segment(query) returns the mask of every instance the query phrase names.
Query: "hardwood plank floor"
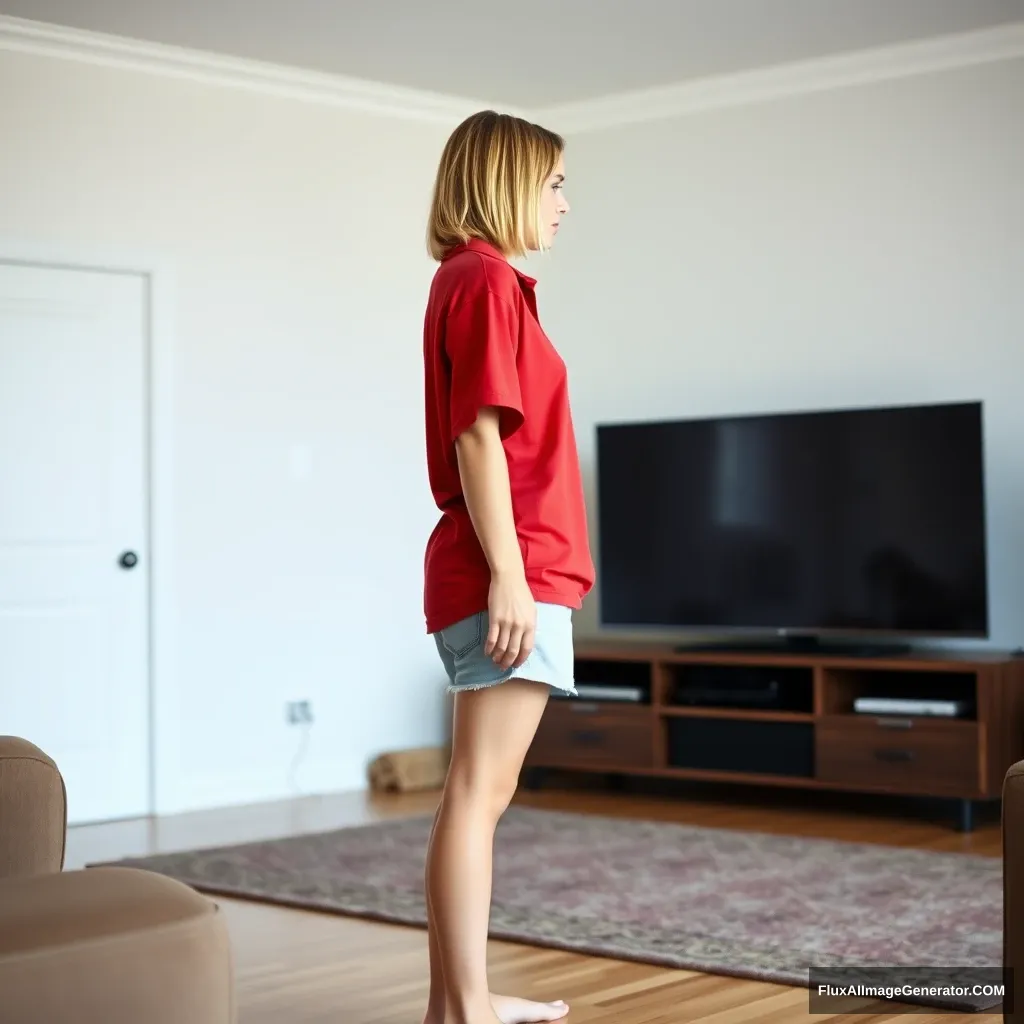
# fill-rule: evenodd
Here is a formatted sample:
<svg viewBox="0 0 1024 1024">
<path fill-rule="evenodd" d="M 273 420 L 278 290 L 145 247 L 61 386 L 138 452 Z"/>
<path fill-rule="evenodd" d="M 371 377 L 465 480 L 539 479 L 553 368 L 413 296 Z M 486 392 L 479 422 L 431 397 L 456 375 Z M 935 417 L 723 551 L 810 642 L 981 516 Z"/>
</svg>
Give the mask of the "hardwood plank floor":
<svg viewBox="0 0 1024 1024">
<path fill-rule="evenodd" d="M 420 1024 L 427 991 L 427 944 L 423 930 L 232 900 L 222 900 L 234 941 L 242 1024 Z M 765 790 L 630 782 L 610 793 L 597 778 L 555 776 L 541 792 L 520 790 L 516 803 L 584 812 L 685 822 L 719 827 L 878 842 L 894 845 L 999 856 L 1001 839 L 997 807 L 980 812 L 975 832 L 958 833 L 940 806 L 891 799 Z M 700 1021 L 722 1024 L 788 1024 L 809 1019 L 806 989 L 622 962 L 495 941 L 489 950 L 494 989 L 540 999 L 564 998 L 572 1006 L 565 1024 L 683 1024 Z M 70 828 L 67 861 L 69 870 L 95 860 L 307 832 L 432 811 L 438 794 L 383 795 L 348 793 L 160 818 Z M 914 1010 L 913 1019 L 924 1024 L 959 1024 L 1000 1021 L 1000 1014 L 930 1014 Z M 904 1015 L 888 1005 L 876 1013 L 816 1015 L 815 1020 L 867 1024 L 895 1021 Z"/>
</svg>

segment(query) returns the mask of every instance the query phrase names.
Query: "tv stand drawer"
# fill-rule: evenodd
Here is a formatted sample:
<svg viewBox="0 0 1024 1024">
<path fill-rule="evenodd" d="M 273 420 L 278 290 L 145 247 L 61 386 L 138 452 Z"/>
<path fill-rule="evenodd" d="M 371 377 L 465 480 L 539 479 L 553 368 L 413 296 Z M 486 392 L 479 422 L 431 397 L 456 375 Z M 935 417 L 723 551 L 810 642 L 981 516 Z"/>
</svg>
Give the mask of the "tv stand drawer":
<svg viewBox="0 0 1024 1024">
<path fill-rule="evenodd" d="M 903 793 L 928 793 L 970 796 L 979 790 L 979 752 L 978 725 L 972 722 L 848 714 L 825 717 L 817 722 L 815 733 L 816 777 L 824 782 L 884 788 Z"/>
<path fill-rule="evenodd" d="M 553 700 L 548 704 L 526 759 L 526 764 L 565 767 L 575 766 L 613 769 L 650 768 L 654 762 L 654 747 L 651 711 L 648 707 L 609 707 L 601 703 L 573 700 Z"/>
</svg>

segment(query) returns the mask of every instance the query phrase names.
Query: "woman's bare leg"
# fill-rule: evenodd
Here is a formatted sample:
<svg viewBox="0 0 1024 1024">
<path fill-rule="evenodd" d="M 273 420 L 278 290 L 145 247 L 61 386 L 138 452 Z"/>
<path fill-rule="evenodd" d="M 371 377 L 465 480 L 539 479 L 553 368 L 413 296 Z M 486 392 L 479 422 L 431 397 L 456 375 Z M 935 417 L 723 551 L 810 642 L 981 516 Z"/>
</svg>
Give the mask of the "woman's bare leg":
<svg viewBox="0 0 1024 1024">
<path fill-rule="evenodd" d="M 490 996 L 491 1005 L 502 1024 L 538 1024 L 556 1021 L 567 1014 L 568 1006 L 563 1001 L 539 1002 L 517 997 L 493 993 Z M 445 1024 L 445 986 L 441 955 L 434 922 L 429 885 L 426 889 L 429 968 L 429 991 L 427 1008 L 423 1024 Z M 431 839 L 440 809 L 439 805 L 431 831 Z"/>
<path fill-rule="evenodd" d="M 522 764 L 547 702 L 547 685 L 516 680 L 490 687 L 456 694 L 451 762 L 427 853 L 426 882 L 438 968 L 431 969 L 445 985 L 444 1024 L 495 1024 L 500 1020 L 488 989 L 486 948 L 490 911 L 493 838 L 496 825 L 514 795 Z"/>
<path fill-rule="evenodd" d="M 430 895 L 429 870 L 425 874 L 425 889 L 428 943 L 429 969 L 429 992 L 426 1012 L 423 1024 L 445 1024 L 445 998 L 444 975 Z M 434 820 L 427 846 L 428 852 L 433 843 L 433 838 L 441 808 L 439 804 Z"/>
</svg>

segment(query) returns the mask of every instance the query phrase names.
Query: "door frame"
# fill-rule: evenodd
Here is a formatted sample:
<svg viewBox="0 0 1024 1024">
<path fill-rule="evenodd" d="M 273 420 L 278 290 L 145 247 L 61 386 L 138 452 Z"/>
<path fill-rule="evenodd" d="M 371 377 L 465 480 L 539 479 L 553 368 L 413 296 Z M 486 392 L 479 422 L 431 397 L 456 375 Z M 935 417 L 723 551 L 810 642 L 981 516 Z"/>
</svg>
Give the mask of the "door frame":
<svg viewBox="0 0 1024 1024">
<path fill-rule="evenodd" d="M 175 676 L 176 622 L 174 538 L 173 419 L 175 277 L 172 262 L 163 254 L 132 249 L 29 241 L 0 237 L 0 263 L 47 269 L 127 274 L 143 279 L 147 314 L 144 323 L 145 393 L 143 397 L 146 464 L 145 470 L 147 539 L 150 559 L 147 600 L 148 666 L 146 685 L 147 721 L 147 816 L 176 810 L 176 792 L 181 769 L 178 719 L 172 698 Z"/>
</svg>

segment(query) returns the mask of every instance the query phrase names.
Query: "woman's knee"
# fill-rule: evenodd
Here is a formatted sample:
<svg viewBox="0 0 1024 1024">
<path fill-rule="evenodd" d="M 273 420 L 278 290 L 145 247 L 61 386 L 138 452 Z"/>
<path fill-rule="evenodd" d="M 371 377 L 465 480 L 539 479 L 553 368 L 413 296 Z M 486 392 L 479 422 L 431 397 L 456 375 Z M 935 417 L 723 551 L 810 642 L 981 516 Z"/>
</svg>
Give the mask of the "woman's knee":
<svg viewBox="0 0 1024 1024">
<path fill-rule="evenodd" d="M 481 763 L 479 758 L 458 757 L 453 751 L 444 790 L 444 799 L 472 805 L 493 815 L 496 820 L 507 808 L 515 793 L 518 783 L 518 772 L 497 764 Z"/>
</svg>

